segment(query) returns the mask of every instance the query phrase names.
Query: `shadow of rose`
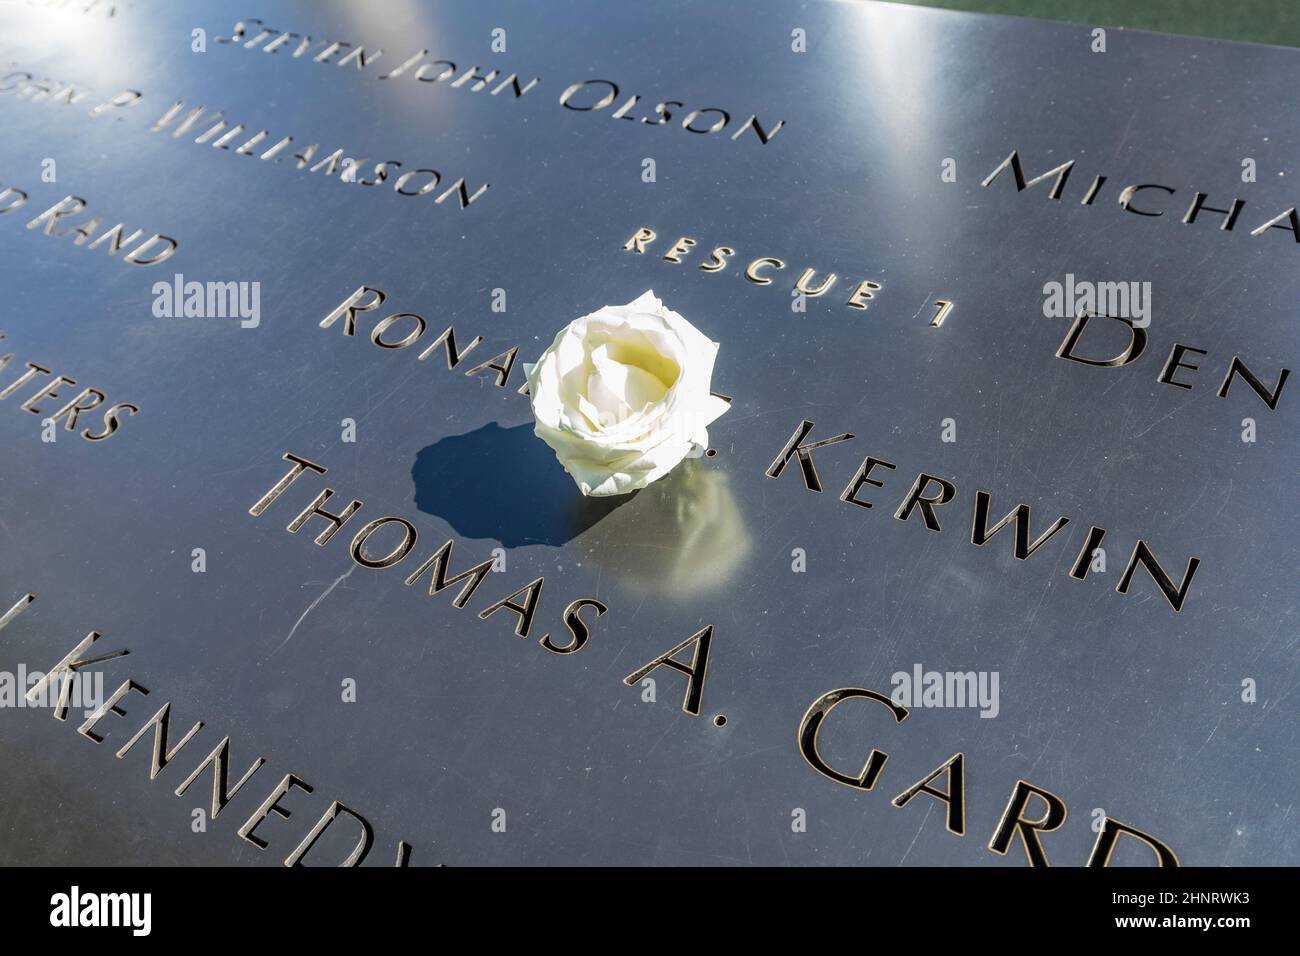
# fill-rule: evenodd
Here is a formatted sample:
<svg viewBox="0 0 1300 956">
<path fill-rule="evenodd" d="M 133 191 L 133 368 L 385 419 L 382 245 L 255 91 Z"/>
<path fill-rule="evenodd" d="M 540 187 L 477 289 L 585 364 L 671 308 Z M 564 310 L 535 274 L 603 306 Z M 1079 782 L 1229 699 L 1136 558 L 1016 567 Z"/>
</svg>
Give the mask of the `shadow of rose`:
<svg viewBox="0 0 1300 956">
<path fill-rule="evenodd" d="M 532 424 L 504 427 L 495 422 L 462 435 L 450 436 L 420 450 L 411 471 L 418 510 L 444 519 L 461 538 L 494 539 L 507 548 L 539 544 L 559 547 L 590 530 L 582 543 L 587 556 L 635 592 L 687 599 L 727 585 L 752 549 L 752 540 L 729 484 L 729 475 L 699 460 L 687 460 L 667 476 L 630 495 L 586 499 L 543 441 L 534 436 Z"/>
<path fill-rule="evenodd" d="M 506 547 L 540 544 L 562 546 L 635 496 L 585 498 L 546 444 L 534 435 L 532 423 L 507 427 L 494 422 L 473 431 L 443 439 L 420 450 L 412 468 L 416 507 L 422 512 L 442 518 L 462 537 L 496 540 Z"/>
</svg>

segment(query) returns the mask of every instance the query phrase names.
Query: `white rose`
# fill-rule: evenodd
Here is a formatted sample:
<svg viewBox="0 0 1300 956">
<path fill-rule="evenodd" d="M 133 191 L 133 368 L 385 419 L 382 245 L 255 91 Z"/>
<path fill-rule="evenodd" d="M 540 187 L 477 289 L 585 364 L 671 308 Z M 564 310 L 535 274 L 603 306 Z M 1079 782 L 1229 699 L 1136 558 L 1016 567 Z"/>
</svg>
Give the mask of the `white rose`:
<svg viewBox="0 0 1300 956">
<path fill-rule="evenodd" d="M 699 457 L 708 445 L 707 426 L 727 410 L 728 402 L 710 394 L 711 375 L 718 347 L 680 315 L 666 308 L 650 290 L 627 305 L 606 307 L 572 322 L 560 332 L 535 365 L 524 365 L 536 425 L 534 433 L 555 450 L 557 458 L 585 495 L 600 496 L 623 494 L 646 486 L 670 471 L 686 457 Z"/>
</svg>

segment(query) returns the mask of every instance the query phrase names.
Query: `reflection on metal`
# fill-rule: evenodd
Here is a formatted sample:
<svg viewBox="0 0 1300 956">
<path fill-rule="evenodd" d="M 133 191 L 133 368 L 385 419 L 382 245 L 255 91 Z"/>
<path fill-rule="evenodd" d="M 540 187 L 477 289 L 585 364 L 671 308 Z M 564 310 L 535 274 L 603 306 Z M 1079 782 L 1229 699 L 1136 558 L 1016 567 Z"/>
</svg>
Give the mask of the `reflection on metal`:
<svg viewBox="0 0 1300 956">
<path fill-rule="evenodd" d="M 736 592 L 730 588 L 752 553 L 753 541 L 734 495 L 726 472 L 697 461 L 684 462 L 673 474 L 637 492 L 633 503 L 624 511 L 616 512 L 577 541 L 601 568 L 634 592 L 672 601 L 696 601 L 701 595 L 713 595 L 720 603 L 738 600 Z"/>
</svg>

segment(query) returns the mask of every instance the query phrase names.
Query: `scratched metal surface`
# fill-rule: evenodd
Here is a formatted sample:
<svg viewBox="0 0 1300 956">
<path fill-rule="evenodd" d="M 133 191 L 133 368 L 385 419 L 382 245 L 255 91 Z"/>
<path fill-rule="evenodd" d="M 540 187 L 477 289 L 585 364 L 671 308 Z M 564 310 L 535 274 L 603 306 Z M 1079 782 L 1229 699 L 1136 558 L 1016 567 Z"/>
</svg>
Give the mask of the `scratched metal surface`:
<svg viewBox="0 0 1300 956">
<path fill-rule="evenodd" d="M 267 0 L 246 12 L 277 28 L 384 48 L 383 58 L 359 72 L 213 43 L 235 20 L 218 6 L 124 3 L 113 19 L 0 3 L 0 61 L 90 90 L 73 108 L 0 94 L 0 176 L 33 198 L 0 222 L 6 350 L 141 406 L 110 440 L 46 442 L 18 393 L 0 405 L 0 606 L 31 590 L 39 599 L 0 633 L 0 670 L 49 668 L 92 628 L 131 655 L 101 666 L 108 690 L 129 676 L 145 686 L 98 746 L 40 708 L 0 708 L 0 863 L 278 865 L 333 798 L 359 811 L 375 829 L 368 865 L 390 865 L 399 839 L 412 845 L 412 864 L 1025 864 L 985 848 L 1017 778 L 1059 794 L 1071 814 L 1044 843 L 1054 864 L 1083 863 L 1097 807 L 1168 842 L 1185 864 L 1296 864 L 1296 396 L 1269 412 L 1239 380 L 1226 400 L 1213 394 L 1234 353 L 1270 381 L 1294 358 L 1300 248 L 1283 230 L 1252 239 L 1248 229 L 1296 202 L 1300 52 L 1111 30 L 1106 54 L 1092 54 L 1084 28 L 869 4 L 388 4 L 330 8 Z M 529 361 L 570 317 L 653 290 L 722 345 L 713 387 L 736 401 L 710 432 L 717 453 L 613 508 L 585 508 L 531 428 L 518 367 L 506 390 L 318 326 L 325 313 L 362 282 L 386 290 L 390 305 L 484 338 L 479 361 L 518 343 Z M 488 195 L 463 211 L 148 132 L 174 98 L 215 108 L 251 127 L 492 183 Z M 824 738 L 828 757 L 855 769 L 873 745 L 891 754 L 881 782 L 868 794 L 819 777 L 798 754 L 795 729 L 812 700 L 837 686 L 890 690 L 891 673 L 924 669 L 999 672 L 1000 713 L 920 708 L 901 726 L 867 706 L 841 708 Z M 1153 282 L 1151 346 L 1133 367 L 1098 371 L 1053 358 L 1066 326 L 1041 316 L 1043 282 L 1065 275 Z M 594 77 L 639 94 L 788 124 L 767 146 L 562 109 L 564 87 Z M 22 227 L 68 192 L 94 212 L 181 240 L 169 262 L 145 269 Z M 153 317 L 151 285 L 178 272 L 191 279 L 261 282 L 261 326 Z M 717 627 L 701 717 L 681 713 L 682 679 L 660 670 L 655 704 L 620 679 L 709 622 Z M 423 46 L 433 56 L 542 78 L 523 99 L 375 77 Z M 460 611 L 401 582 L 447 536 L 461 561 L 504 547 L 508 563 Z M 998 516 L 1021 500 L 1034 506 L 1035 533 L 1060 514 L 1072 522 L 1028 561 L 1012 560 L 1008 530 L 978 549 L 968 534 L 975 489 L 990 491 Z M 268 763 L 202 833 L 191 825 L 211 786 L 171 792 L 224 734 L 232 735 L 232 778 L 260 754 Z M 391 514 L 411 518 L 422 536 L 411 559 L 387 572 L 354 567 L 346 546 L 359 521 Z M 967 754 L 967 835 L 953 836 L 930 798 L 896 809 L 889 800 L 959 750 Z M 1185 609 L 1175 615 L 1140 570 L 1128 595 L 1113 590 L 1137 536 L 1178 574 L 1189 554 L 1203 559 Z M 773 482 L 763 472 L 801 419 L 857 439 L 816 453 L 826 493 L 806 492 L 794 467 Z M 199 718 L 206 726 L 152 782 L 146 742 L 118 760 L 117 747 L 168 699 L 174 739 Z M 284 527 L 324 483 L 365 506 L 326 547 Z M 806 265 L 885 283 L 869 312 L 844 308 L 848 282 L 792 313 L 788 285 Z M 1065 200 L 978 182 L 1014 147 L 1032 173 L 1078 158 Z M 537 646 L 571 600 L 590 595 L 610 605 L 581 653 L 560 658 Z M 891 514 L 920 470 L 956 482 L 940 534 Z M 766 287 L 696 268 L 713 244 L 788 261 L 782 283 Z M 540 575 L 547 581 L 530 640 L 514 637 L 508 612 L 482 622 L 475 612 Z M 1176 221 L 1195 190 L 1249 201 L 1234 232 Z M 299 483 L 259 519 L 247 509 L 284 471 L 287 450 L 329 466 L 327 478 Z M 870 512 L 836 500 L 865 454 L 896 462 Z M 1114 187 L 1145 181 L 1180 190 L 1164 219 L 1142 219 L 1117 207 Z M 263 851 L 234 833 L 286 771 L 311 783 L 258 829 Z M 1066 575 L 1090 523 L 1109 529 L 1109 570 L 1080 583 Z M 1174 341 L 1209 351 L 1191 392 L 1155 381 Z M 144 92 L 138 106 L 90 119 L 88 108 L 124 87 Z M 624 253 L 621 243 L 643 224 L 662 236 L 646 256 Z M 338 860 L 352 841 L 332 832 L 307 862 Z M 679 234 L 701 243 L 681 267 L 660 258 Z M 1102 173 L 1111 186 L 1092 207 L 1078 193 Z M 942 328 L 928 324 L 937 297 L 957 302 Z M 1116 863 L 1149 863 L 1142 846 L 1121 845 Z M 507 53 L 489 51 L 492 28 L 507 29 Z M 1258 162 L 1258 183 L 1241 183 L 1242 157 Z M 490 311 L 491 289 L 508 290 L 508 312 Z M 793 28 L 807 30 L 808 53 L 790 52 Z M 192 28 L 207 29 L 208 52 L 191 52 Z M 1246 416 L 1259 423 L 1254 445 L 1239 440 Z M 42 159 L 57 160 L 57 183 L 41 182 Z M 356 420 L 356 443 L 339 441 L 343 418 Z M 957 182 L 939 179 L 945 157 L 957 159 Z M 206 549 L 207 572 L 191 572 L 192 549 Z M 956 419 L 957 442 L 941 442 L 943 419 Z"/>
</svg>

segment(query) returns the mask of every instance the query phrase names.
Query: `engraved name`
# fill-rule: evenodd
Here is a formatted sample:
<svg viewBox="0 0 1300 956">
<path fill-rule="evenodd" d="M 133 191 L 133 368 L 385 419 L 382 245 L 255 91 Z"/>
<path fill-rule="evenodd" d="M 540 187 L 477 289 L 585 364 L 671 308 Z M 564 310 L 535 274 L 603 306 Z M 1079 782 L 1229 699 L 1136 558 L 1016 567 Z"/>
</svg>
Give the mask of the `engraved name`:
<svg viewBox="0 0 1300 956">
<path fill-rule="evenodd" d="M 355 564 L 371 570 L 385 570 L 405 561 L 415 549 L 420 536 L 414 523 L 400 516 L 384 516 L 366 522 L 353 537 L 348 550 Z M 409 588 L 428 580 L 428 596 L 435 596 L 456 585 L 459 589 L 451 603 L 454 608 L 464 609 L 493 567 L 495 559 L 491 557 L 460 572 L 451 574 L 454 540 L 449 538 L 404 579 Z M 363 508 L 363 501 L 354 499 L 335 512 L 326 508 L 336 491 L 325 486 L 285 528 L 294 535 L 311 520 L 324 523 L 313 539 L 318 546 L 324 546 Z M 557 640 L 548 631 L 536 643 L 556 655 L 575 654 L 585 646 L 592 632 L 581 612 L 591 607 L 596 618 L 606 614 L 609 607 L 597 599 L 588 597 L 571 601 L 564 610 L 562 623 L 568 636 Z M 484 621 L 504 611 L 515 615 L 514 634 L 521 639 L 529 639 L 543 594 L 544 580 L 541 576 L 482 609 L 476 617 Z M 326 475 L 328 468 L 287 451 L 282 456 L 292 467 L 248 510 L 253 517 L 259 517 L 305 474 Z"/>
<path fill-rule="evenodd" d="M 105 653 L 95 647 L 102 633 L 92 630 L 27 692 L 27 701 L 35 701 L 57 689 L 58 697 L 51 716 L 65 722 L 71 703 L 72 677 L 86 668 L 119 660 L 131 654 L 127 648 Z M 266 763 L 266 757 L 258 756 L 231 786 L 231 737 L 226 734 L 173 791 L 180 798 L 210 770 L 211 794 L 210 815 L 214 821 Z M 172 745 L 171 727 L 172 701 L 165 701 L 115 752 L 121 760 L 142 740 L 147 740 L 145 751 L 149 753 L 149 781 L 158 779 L 206 725 L 199 719 Z M 325 831 L 349 816 L 357 834 L 356 843 L 338 866 L 356 867 L 367 857 L 375 841 L 372 825 L 353 809 L 334 799 L 293 850 L 282 861 L 286 867 L 300 866 Z M 269 849 L 269 840 L 256 831 L 273 815 L 286 821 L 297 809 L 282 802 L 296 790 L 309 795 L 315 788 L 291 771 L 284 775 L 237 831 L 237 836 L 261 850 Z M 142 683 L 128 677 L 77 727 L 78 734 L 99 745 L 112 736 L 115 741 L 126 735 L 104 723 L 132 717 L 123 704 L 132 694 L 145 698 L 151 693 Z M 7 626 L 37 598 L 29 592 L 0 618 L 0 630 Z M 409 864 L 411 845 L 399 840 L 395 864 L 402 868 Z"/>
<path fill-rule="evenodd" d="M 818 747 L 818 735 L 836 707 L 853 700 L 869 701 L 886 708 L 896 724 L 904 723 L 910 711 L 884 694 L 862 687 L 837 688 L 818 697 L 809 707 L 798 728 L 797 745 L 806 762 L 823 777 L 856 790 L 870 792 L 879 780 L 890 755 L 873 747 L 861 771 L 856 774 L 836 769 L 825 759 Z M 1064 800 L 1052 792 L 1021 779 L 1016 782 L 987 846 L 990 852 L 1004 857 L 1018 836 L 1030 866 L 1043 867 L 1050 865 L 1041 836 L 1061 828 L 1069 814 Z M 961 838 L 966 835 L 966 777 L 965 754 L 959 751 L 918 781 L 906 787 L 890 801 L 893 806 L 902 809 L 921 794 L 941 804 L 948 832 Z M 1153 852 L 1158 866 L 1179 866 L 1178 858 L 1171 848 L 1153 836 L 1106 815 L 1086 864 L 1090 867 L 1106 867 L 1121 836 L 1141 841 Z M 942 780 L 942 790 L 934 785 Z"/>
<path fill-rule="evenodd" d="M 753 112 L 744 120 L 719 107 L 687 108 L 685 101 L 661 100 L 651 106 L 637 93 L 620 100 L 619 85 L 605 79 L 589 79 L 569 84 L 559 96 L 559 105 L 569 112 L 593 113 L 605 111 L 619 103 L 609 114 L 612 119 L 629 121 L 641 126 L 678 126 L 689 133 L 708 135 L 730 131 L 729 140 L 746 139 L 765 146 L 785 125 L 785 120 L 763 121 Z M 275 55 L 284 51 L 285 58 L 364 71 L 384 56 L 384 50 L 347 40 L 314 40 L 311 36 L 267 26 L 259 18 L 237 21 L 229 36 L 216 37 L 215 42 Z M 540 84 L 539 76 L 521 82 L 519 75 L 475 66 L 459 69 L 453 60 L 430 58 L 429 49 L 422 49 L 404 58 L 388 72 L 376 75 L 380 81 L 408 77 L 417 82 L 479 93 L 490 87 L 491 97 L 509 90 L 516 101 Z"/>
<path fill-rule="evenodd" d="M 462 347 L 458 346 L 454 328 L 449 324 L 436 336 L 426 339 L 431 327 L 422 315 L 411 312 L 394 312 L 378 319 L 370 330 L 369 339 L 378 348 L 391 351 L 405 350 L 422 342 L 427 342 L 417 353 L 416 361 L 425 361 L 442 349 L 448 371 L 454 371 L 483 340 L 483 336 L 476 336 Z M 356 336 L 359 314 L 374 312 L 387 298 L 387 294 L 378 288 L 362 285 L 327 314 L 319 323 L 320 328 L 329 329 L 337 324 L 345 337 Z M 495 385 L 501 388 L 507 387 L 516 361 L 518 346 L 512 347 L 468 369 L 463 375 L 470 377 L 491 374 Z"/>
<path fill-rule="evenodd" d="M 83 220 L 67 223 L 63 220 L 80 215 L 87 208 L 87 201 L 74 195 L 67 195 L 28 222 L 25 228 L 38 231 L 42 235 L 57 238 L 71 237 L 75 246 L 84 246 L 93 251 L 102 249 L 109 257 L 117 257 L 120 252 L 126 251 L 121 260 L 131 265 L 148 266 L 159 264 L 169 258 L 180 245 L 176 240 L 157 232 L 148 235 L 140 228 L 129 229 L 122 221 L 107 227 L 103 216 L 91 215 Z M 0 217 L 21 207 L 29 198 L 26 192 L 14 186 L 0 190 Z"/>
<path fill-rule="evenodd" d="M 238 20 L 229 36 L 215 36 L 215 42 L 270 54 L 284 53 L 287 58 L 363 71 L 382 56 L 385 51 L 346 40 L 314 40 L 311 36 L 266 26 L 261 19 Z M 516 73 L 505 75 L 496 69 L 484 70 L 476 65 L 459 72 L 454 61 L 429 58 L 429 50 L 423 49 L 405 58 L 388 72 L 376 77 L 381 80 L 407 76 L 420 83 L 446 83 L 450 88 L 459 89 L 470 83 L 469 92 L 480 92 L 489 85 L 496 84 L 489 94 L 495 96 L 508 89 L 512 91 L 514 100 L 521 98 L 538 84 L 539 78 L 535 77 L 522 83 Z"/>
<path fill-rule="evenodd" d="M 1018 561 L 1028 560 L 1071 521 L 1062 515 L 1031 541 L 1031 506 L 1021 503 L 990 525 L 993 504 L 989 492 L 975 491 L 971 524 L 971 544 L 980 547 L 1009 525 L 1014 524 L 1013 554 Z M 1201 560 L 1190 556 L 1178 583 L 1160 564 L 1148 542 L 1138 538 L 1115 591 L 1127 595 L 1138 567 L 1144 570 L 1175 613 L 1182 610 Z M 920 471 L 892 515 L 903 522 L 918 517 L 929 532 L 943 531 L 937 510 L 957 497 L 957 486 L 950 480 Z M 778 478 L 793 459 L 797 459 L 806 490 L 819 493 L 824 491 L 812 455 L 815 450 L 854 439 L 852 432 L 816 441 L 807 440 L 815 423 L 803 419 L 765 473 L 770 478 Z M 863 497 L 865 485 L 882 489 L 887 472 L 898 469 L 896 465 L 882 458 L 867 456 L 853 474 L 839 497 L 842 502 L 870 510 L 875 504 Z M 1091 526 L 1068 573 L 1072 579 L 1087 580 L 1097 551 L 1107 534 L 1106 528 Z"/>
<path fill-rule="evenodd" d="M 37 383 L 39 377 L 54 374 L 51 369 L 35 362 L 28 361 L 12 380 L 5 382 L 7 368 L 15 358 L 15 353 L 0 354 L 0 402 L 22 393 L 35 384 L 40 386 L 17 406 L 41 418 L 50 435 L 60 422 L 67 431 L 77 431 L 82 415 L 103 405 L 107 399 L 105 391 L 91 387 L 85 387 L 72 398 L 60 404 L 54 403 L 62 391 L 76 386 L 78 381 L 62 373 L 49 380 Z M 105 440 L 116 434 L 124 417 L 136 414 L 141 409 L 133 403 L 119 402 L 101 412 L 101 427 L 83 427 L 79 436 L 93 443 Z M 0 342 L 6 341 L 6 336 L 0 332 Z"/>
<path fill-rule="evenodd" d="M 371 186 L 391 182 L 391 190 L 402 197 L 422 197 L 438 192 L 433 202 L 439 206 L 455 195 L 460 209 L 466 209 L 486 193 L 491 184 L 483 183 L 472 191 L 466 179 L 462 176 L 439 191 L 445 179 L 443 172 L 430 167 L 413 168 L 399 160 L 383 160 L 366 169 L 370 158 L 340 147 L 322 153 L 320 143 L 305 143 L 293 149 L 294 137 L 287 134 L 271 142 L 271 132 L 224 119 L 220 111 L 205 114 L 206 106 L 191 106 L 186 112 L 186 105 L 177 99 L 153 125 L 150 132 L 162 132 L 171 127 L 170 134 L 173 139 L 185 139 L 193 132 L 193 143 L 231 152 L 237 156 L 256 156 L 259 160 L 286 163 L 294 169 L 331 176 L 340 173 L 339 181 Z"/>
<path fill-rule="evenodd" d="M 622 682 L 631 687 L 661 669 L 682 675 L 687 680 L 681 710 L 692 718 L 700 716 L 715 628 L 710 624 L 628 674 Z M 420 536 L 415 525 L 404 517 L 389 515 L 369 520 L 356 531 L 347 550 L 355 564 L 371 570 L 385 570 L 403 562 L 414 553 Z M 494 556 L 457 572 L 452 572 L 455 540 L 449 537 L 403 580 L 407 588 L 428 583 L 428 596 L 433 597 L 449 589 L 457 588 L 451 607 L 464 610 L 495 565 Z M 592 633 L 592 622 L 608 613 L 609 605 L 594 597 L 582 597 L 569 602 L 562 613 L 563 636 L 544 633 L 536 642 L 550 653 L 563 656 L 577 653 L 587 645 Z M 334 512 L 327 508 L 336 491 L 326 486 L 285 527 L 295 535 L 311 520 L 323 522 L 313 541 L 323 548 L 363 508 L 363 501 L 354 499 Z M 539 577 L 482 608 L 476 616 L 485 621 L 504 611 L 515 616 L 513 634 L 522 639 L 530 638 L 543 595 L 544 577 Z M 260 517 L 305 474 L 326 475 L 328 468 L 289 451 L 281 456 L 292 465 L 249 509 L 250 516 Z M 679 657 L 690 652 L 689 664 Z"/>
<path fill-rule="evenodd" d="M 1136 325 L 1132 319 L 1081 312 L 1075 319 L 1056 353 L 1057 358 L 1095 368 L 1117 368 L 1127 366 L 1140 358 L 1148 344 L 1147 330 Z M 1216 393 L 1219 398 L 1227 398 L 1233 383 L 1239 377 L 1270 411 L 1275 411 L 1290 372 L 1289 368 L 1280 368 L 1275 377 L 1275 384 L 1270 385 L 1255 374 L 1238 355 L 1232 355 Z M 1201 370 L 1196 357 L 1210 355 L 1207 350 L 1175 342 L 1156 377 L 1158 383 L 1189 390 L 1193 388 L 1193 374 Z M 1089 327 L 1105 332 L 1109 322 L 1116 322 L 1126 341 L 1124 347 L 1113 355 L 1100 356 L 1101 349 L 1094 349 L 1091 358 L 1081 354 L 1080 342 Z"/>
<path fill-rule="evenodd" d="M 393 192 L 407 198 L 434 195 L 434 204 L 441 206 L 454 196 L 459 209 L 464 210 L 488 193 L 490 183 L 472 186 L 465 176 L 452 180 L 440 170 L 389 158 L 369 165 L 371 159 L 361 151 L 338 147 L 323 150 L 320 142 L 296 142 L 293 135 L 272 136 L 271 130 L 234 121 L 204 105 L 190 105 L 175 99 L 149 129 L 155 133 L 169 132 L 172 139 L 185 139 L 238 156 L 253 157 L 277 166 L 337 177 L 340 182 L 370 186 L 390 184 Z M 34 74 L 17 69 L 0 77 L 0 95 L 11 94 L 34 103 L 74 106 L 84 99 L 88 92 L 57 78 L 36 79 Z M 144 95 L 137 90 L 124 90 L 95 105 L 86 115 L 93 118 L 111 113 L 119 118 L 135 114 L 130 108 L 138 106 Z"/>
<path fill-rule="evenodd" d="M 1117 202 L 1121 209 L 1141 217 L 1154 218 L 1177 214 L 1181 206 L 1167 200 L 1179 191 L 1166 185 L 1143 183 L 1125 186 L 1117 193 Z M 1005 172 L 1010 171 L 1017 193 L 1052 179 L 1052 185 L 1047 188 L 1046 195 L 1051 200 L 1060 200 L 1076 161 L 1070 160 L 1027 180 L 1017 151 L 1013 150 L 981 183 L 981 187 L 988 187 Z M 1196 190 L 1180 219 L 1184 225 L 1213 220 L 1208 214 L 1220 214 L 1219 230 L 1233 231 L 1247 202 L 1235 197 L 1226 208 L 1207 205 L 1208 194 Z M 1300 215 L 1295 207 L 1290 207 L 1271 217 L 1249 232 L 1250 236 L 1257 237 L 1276 229 L 1287 231 L 1300 243 Z M 1081 197 L 1080 204 L 1091 206 L 1106 188 L 1106 175 L 1096 175 Z"/>
</svg>

